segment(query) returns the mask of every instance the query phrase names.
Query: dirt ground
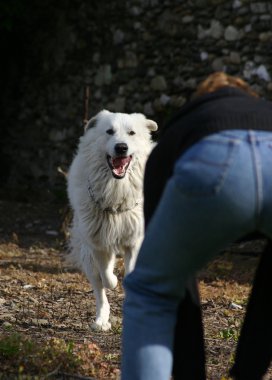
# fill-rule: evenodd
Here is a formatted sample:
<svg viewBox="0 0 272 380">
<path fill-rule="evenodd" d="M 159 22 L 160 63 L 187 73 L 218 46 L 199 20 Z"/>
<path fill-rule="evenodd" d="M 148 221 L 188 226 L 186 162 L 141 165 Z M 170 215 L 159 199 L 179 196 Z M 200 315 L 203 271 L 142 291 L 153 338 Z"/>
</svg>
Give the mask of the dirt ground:
<svg viewBox="0 0 272 380">
<path fill-rule="evenodd" d="M 32 364 L 30 356 L 23 343 L 20 347 L 20 355 L 16 357 L 3 354 L 3 349 L 0 342 L 0 379 L 31 378 L 26 375 L 36 375 L 36 379 L 118 379 L 120 375 L 120 356 L 121 312 L 123 292 L 120 284 L 116 290 L 108 292 L 112 311 L 112 321 L 113 327 L 110 332 L 93 332 L 89 326 L 95 314 L 94 298 L 88 282 L 82 274 L 65 264 L 66 244 L 62 228 L 66 207 L 56 202 L 46 203 L 39 201 L 32 203 L 7 200 L 0 200 L 0 328 L 2 341 L 12 334 L 20 334 L 21 339 L 29 339 L 40 347 L 47 347 L 48 342 L 73 342 L 73 352 L 69 349 L 70 356 L 61 356 L 57 363 L 49 364 L 49 360 L 40 358 L 39 367 Z M 251 243 L 245 243 L 231 247 L 199 274 L 205 327 L 205 338 L 207 350 L 207 372 L 209 380 L 218 380 L 227 377 L 227 370 L 231 365 L 254 271 L 258 261 L 258 255 L 264 245 L 263 240 Z M 117 273 L 121 284 L 123 271 L 121 260 L 118 260 Z M 76 356 L 80 358 L 73 367 L 68 361 Z M 271 370 L 267 378 L 272 378 Z"/>
</svg>

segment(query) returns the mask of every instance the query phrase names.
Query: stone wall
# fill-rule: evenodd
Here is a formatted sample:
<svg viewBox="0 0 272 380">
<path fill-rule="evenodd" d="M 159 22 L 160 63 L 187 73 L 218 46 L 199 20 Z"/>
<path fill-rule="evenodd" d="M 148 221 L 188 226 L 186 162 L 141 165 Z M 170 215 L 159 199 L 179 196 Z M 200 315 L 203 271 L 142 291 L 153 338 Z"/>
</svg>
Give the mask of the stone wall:
<svg viewBox="0 0 272 380">
<path fill-rule="evenodd" d="M 112 111 L 129 112 L 142 112 L 161 124 L 191 96 L 198 82 L 211 72 L 221 70 L 243 77 L 262 95 L 271 98 L 272 94 L 272 1 L 226 0 L 145 0 L 87 1 L 75 1 L 72 9 L 61 8 L 58 26 L 53 35 L 48 35 L 39 64 L 39 71 L 25 70 L 20 81 L 20 98 L 13 104 L 12 99 L 8 99 L 10 117 L 6 118 L 6 132 L 2 142 L 3 156 L 8 167 L 3 177 L 7 186 L 52 190 L 61 188 L 66 184 L 56 170 L 59 165 L 66 170 L 71 161 L 79 136 L 83 132 L 84 106 L 84 94 L 87 85 L 90 91 L 88 118 L 104 107 Z"/>
</svg>

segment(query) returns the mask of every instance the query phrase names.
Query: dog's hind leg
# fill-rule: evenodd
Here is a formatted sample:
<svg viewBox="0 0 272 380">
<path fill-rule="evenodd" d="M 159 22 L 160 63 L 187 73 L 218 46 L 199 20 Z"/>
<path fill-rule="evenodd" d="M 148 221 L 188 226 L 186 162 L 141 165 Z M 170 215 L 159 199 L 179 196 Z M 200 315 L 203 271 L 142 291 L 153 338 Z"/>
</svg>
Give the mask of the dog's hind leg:
<svg viewBox="0 0 272 380">
<path fill-rule="evenodd" d="M 102 280 L 97 265 L 88 251 L 89 254 L 85 254 L 83 257 L 83 265 L 84 271 L 92 287 L 94 294 L 96 302 L 96 317 L 95 322 L 92 323 L 91 328 L 95 330 L 107 331 L 111 328 L 111 324 L 109 321 L 110 310 L 110 306 L 107 298 L 105 289 L 102 283 Z"/>
<path fill-rule="evenodd" d="M 127 247 L 125 248 L 124 261 L 125 272 L 126 276 L 128 274 L 134 269 L 139 250 L 141 243 L 142 240 L 139 239 L 139 240 L 135 246 L 131 247 Z"/>
</svg>

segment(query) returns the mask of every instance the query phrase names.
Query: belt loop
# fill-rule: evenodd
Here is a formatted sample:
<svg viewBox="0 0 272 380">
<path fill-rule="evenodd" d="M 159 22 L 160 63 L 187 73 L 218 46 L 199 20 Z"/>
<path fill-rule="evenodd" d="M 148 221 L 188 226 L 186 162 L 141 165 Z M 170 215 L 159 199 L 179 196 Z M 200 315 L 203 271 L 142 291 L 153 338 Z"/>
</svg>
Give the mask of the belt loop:
<svg viewBox="0 0 272 380">
<path fill-rule="evenodd" d="M 251 130 L 249 130 L 248 133 L 248 141 L 253 144 L 255 145 L 256 143 L 256 136 L 255 131 Z"/>
</svg>

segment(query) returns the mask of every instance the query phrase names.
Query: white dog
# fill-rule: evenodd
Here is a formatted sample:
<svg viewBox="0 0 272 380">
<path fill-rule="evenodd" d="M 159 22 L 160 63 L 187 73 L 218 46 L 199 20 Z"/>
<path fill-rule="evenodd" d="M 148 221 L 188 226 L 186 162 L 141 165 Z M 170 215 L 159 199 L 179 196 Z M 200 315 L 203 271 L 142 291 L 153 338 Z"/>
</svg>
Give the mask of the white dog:
<svg viewBox="0 0 272 380">
<path fill-rule="evenodd" d="M 143 236 L 144 225 L 143 220 L 143 177 L 146 161 L 153 146 L 150 131 L 155 131 L 158 127 L 154 121 L 146 119 L 144 115 L 136 113 L 131 114 L 119 113 L 113 113 L 103 110 L 88 122 L 85 133 L 80 139 L 78 150 L 68 173 L 68 194 L 73 213 L 73 222 L 71 232 L 71 255 L 74 260 L 85 273 L 92 286 L 96 300 L 96 319 L 92 327 L 101 330 L 108 330 L 111 326 L 109 320 L 110 308 L 104 288 L 114 289 L 117 285 L 117 278 L 113 273 L 116 254 L 124 254 L 125 273 L 130 272 L 133 268 Z"/>
</svg>

